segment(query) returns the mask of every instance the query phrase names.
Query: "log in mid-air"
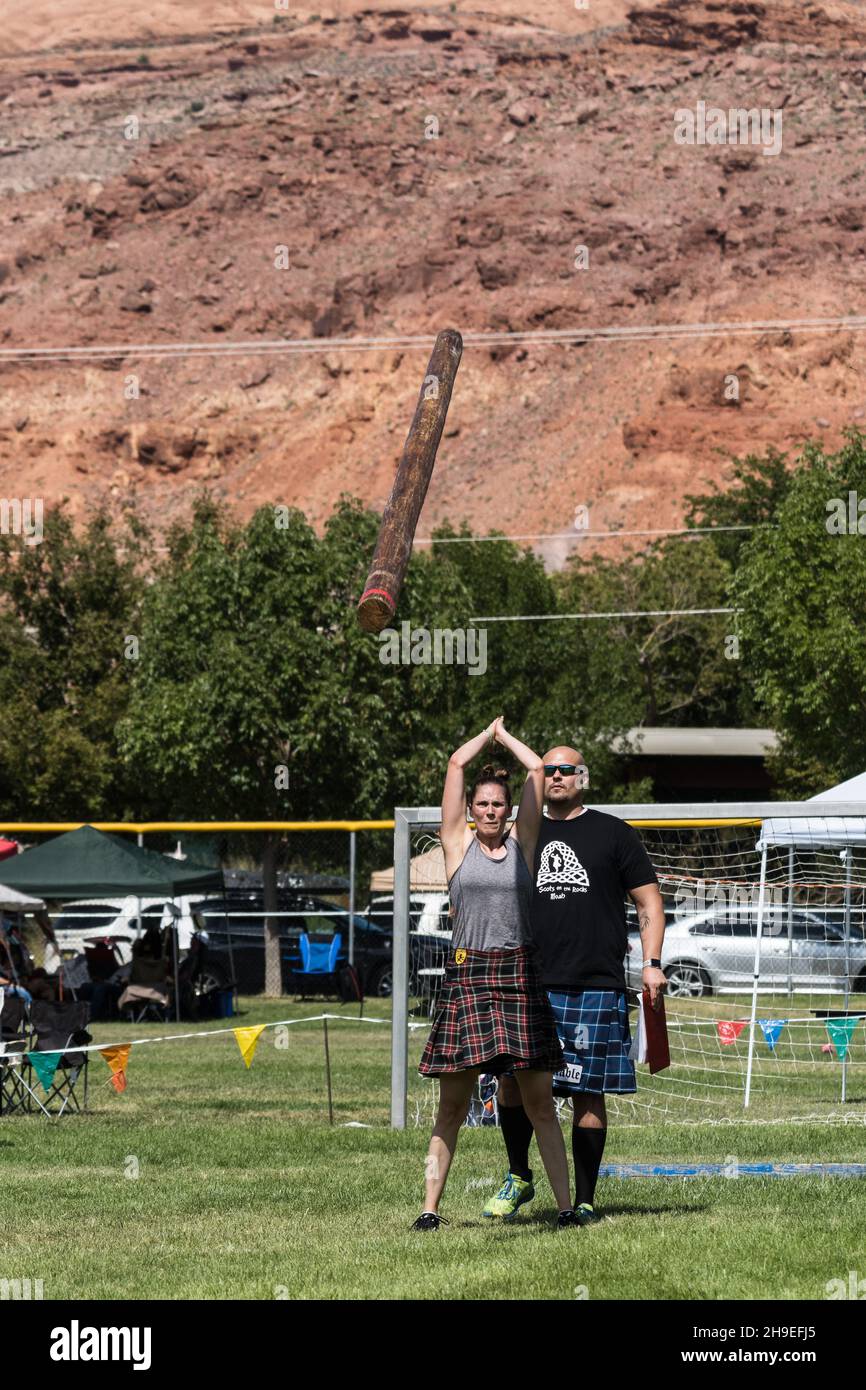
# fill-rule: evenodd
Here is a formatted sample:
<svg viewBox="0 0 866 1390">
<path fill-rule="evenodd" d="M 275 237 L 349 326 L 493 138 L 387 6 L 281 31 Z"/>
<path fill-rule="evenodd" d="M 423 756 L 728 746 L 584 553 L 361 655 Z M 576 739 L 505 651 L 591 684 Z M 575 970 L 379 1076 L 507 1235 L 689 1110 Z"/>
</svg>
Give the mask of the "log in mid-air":
<svg viewBox="0 0 866 1390">
<path fill-rule="evenodd" d="M 450 401 L 454 382 L 462 354 L 463 343 L 459 332 L 448 329 L 438 334 L 421 389 L 418 402 L 398 467 L 391 493 L 383 514 L 372 566 L 358 604 L 359 623 L 366 632 L 378 633 L 393 619 L 412 548 L 415 530 L 430 480 Z"/>
</svg>

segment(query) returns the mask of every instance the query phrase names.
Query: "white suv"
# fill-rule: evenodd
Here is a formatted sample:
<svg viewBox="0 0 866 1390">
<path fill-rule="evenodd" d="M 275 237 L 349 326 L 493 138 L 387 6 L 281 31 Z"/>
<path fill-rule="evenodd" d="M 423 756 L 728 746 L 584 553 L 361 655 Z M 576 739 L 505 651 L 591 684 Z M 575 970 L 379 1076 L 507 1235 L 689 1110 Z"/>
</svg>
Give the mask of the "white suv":
<svg viewBox="0 0 866 1390">
<path fill-rule="evenodd" d="M 67 903 L 52 923 L 57 940 L 57 948 L 46 942 L 44 965 L 49 974 L 56 973 L 62 959 L 69 959 L 83 951 L 86 945 L 108 938 L 113 939 L 120 964 L 128 964 L 132 958 L 132 945 L 146 928 L 165 926 L 173 915 L 171 899 L 128 896 L 123 898 L 82 900 Z M 203 895 L 174 899 L 177 911 L 178 945 L 181 952 L 189 950 L 193 932 L 197 930 L 193 914 L 195 905 L 203 900 Z"/>
<path fill-rule="evenodd" d="M 451 924 L 449 913 L 450 904 L 448 894 L 441 892 L 411 892 L 410 897 L 410 930 L 413 935 L 451 936 Z M 394 900 L 392 895 L 378 895 L 370 901 L 365 916 L 371 921 L 393 933 Z"/>
</svg>

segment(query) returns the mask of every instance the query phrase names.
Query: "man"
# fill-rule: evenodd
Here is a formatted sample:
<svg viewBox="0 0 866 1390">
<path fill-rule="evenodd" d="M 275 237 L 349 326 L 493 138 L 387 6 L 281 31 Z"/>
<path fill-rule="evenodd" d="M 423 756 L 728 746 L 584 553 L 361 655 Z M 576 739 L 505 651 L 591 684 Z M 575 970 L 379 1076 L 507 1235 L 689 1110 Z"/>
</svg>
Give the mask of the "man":
<svg viewBox="0 0 866 1390">
<path fill-rule="evenodd" d="M 643 957 L 643 984 L 649 988 L 653 1007 L 659 1007 L 666 981 L 660 961 L 665 922 L 663 905 L 655 873 L 637 832 L 619 818 L 582 806 L 589 773 L 582 755 L 570 747 L 556 747 L 544 757 L 546 811 L 537 842 L 531 921 L 542 981 L 547 990 L 567 1060 L 562 1071 L 554 1076 L 554 1094 L 573 1098 L 572 1146 L 576 1189 L 574 1208 L 583 1226 L 598 1219 L 592 1204 L 607 1133 L 605 1093 L 630 1093 L 636 1090 L 634 1063 L 628 1057 L 630 1042 L 623 961 L 628 947 L 624 896 L 628 894 L 636 905 Z M 533 1131 L 512 1076 L 502 1076 L 498 1095 L 500 1123 L 510 1166 L 501 1190 L 487 1204 L 483 1215 L 508 1220 L 535 1195 L 528 1158 Z"/>
</svg>

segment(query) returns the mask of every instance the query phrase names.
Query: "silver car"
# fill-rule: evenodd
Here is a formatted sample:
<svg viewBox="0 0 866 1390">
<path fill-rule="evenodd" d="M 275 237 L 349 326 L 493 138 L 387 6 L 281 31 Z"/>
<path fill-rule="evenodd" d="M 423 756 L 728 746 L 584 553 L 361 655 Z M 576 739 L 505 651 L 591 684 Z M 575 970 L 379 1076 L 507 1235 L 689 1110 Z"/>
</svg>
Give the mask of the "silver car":
<svg viewBox="0 0 866 1390">
<path fill-rule="evenodd" d="M 791 915 L 785 906 L 765 909 L 762 929 L 759 992 L 840 993 L 846 989 L 846 961 L 850 991 L 859 993 L 866 992 L 866 942 L 860 932 L 852 930 L 847 950 L 842 927 L 818 914 L 797 908 Z M 697 998 L 721 992 L 743 992 L 751 988 L 755 957 L 757 914 L 755 907 L 738 908 L 727 906 L 668 919 L 661 958 L 670 996 Z M 629 950 L 625 961 L 628 986 L 638 988 L 641 982 L 642 946 L 638 932 L 629 929 Z"/>
</svg>

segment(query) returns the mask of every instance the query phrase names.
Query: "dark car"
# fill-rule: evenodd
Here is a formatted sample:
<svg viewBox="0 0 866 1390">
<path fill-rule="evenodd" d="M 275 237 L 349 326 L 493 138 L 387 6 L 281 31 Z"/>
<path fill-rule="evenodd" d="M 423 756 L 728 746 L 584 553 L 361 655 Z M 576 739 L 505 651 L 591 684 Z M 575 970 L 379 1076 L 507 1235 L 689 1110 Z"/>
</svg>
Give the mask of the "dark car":
<svg viewBox="0 0 866 1390">
<path fill-rule="evenodd" d="M 254 891 L 207 898 L 195 905 L 195 914 L 207 936 L 208 960 L 215 968 L 218 963 L 228 969 L 233 961 L 234 975 L 241 993 L 263 992 L 265 982 L 265 918 L 262 892 Z M 282 985 L 287 993 L 300 987 L 296 972 L 301 966 L 300 936 L 305 931 L 313 941 L 329 940 L 338 931 L 342 939 L 338 964 L 348 962 L 349 933 L 347 912 L 333 903 L 310 894 L 282 889 L 277 893 Z M 354 963 L 365 995 L 389 996 L 392 988 L 392 933 L 356 913 L 354 917 Z"/>
</svg>

